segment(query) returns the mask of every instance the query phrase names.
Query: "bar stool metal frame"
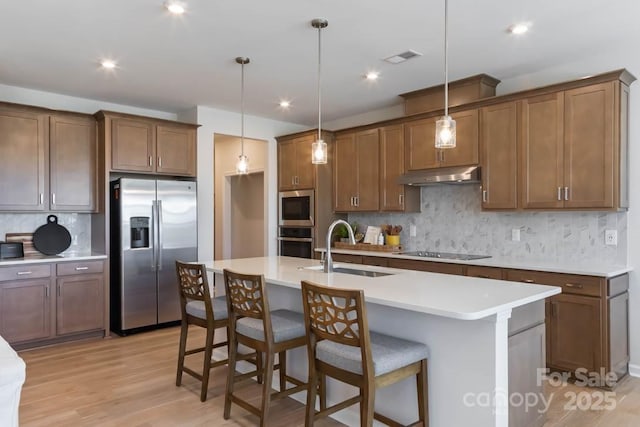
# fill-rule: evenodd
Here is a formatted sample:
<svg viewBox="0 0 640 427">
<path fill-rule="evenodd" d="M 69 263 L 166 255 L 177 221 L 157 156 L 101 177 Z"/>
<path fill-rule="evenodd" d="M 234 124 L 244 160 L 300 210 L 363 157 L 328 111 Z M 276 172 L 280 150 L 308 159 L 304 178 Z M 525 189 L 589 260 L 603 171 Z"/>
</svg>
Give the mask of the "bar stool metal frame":
<svg viewBox="0 0 640 427">
<path fill-rule="evenodd" d="M 374 411 L 375 390 L 402 380 L 411 376 L 416 376 L 419 420 L 411 425 L 428 427 L 428 399 L 426 347 L 421 344 L 386 336 L 369 331 L 363 290 L 333 289 L 302 280 L 302 293 L 308 349 L 309 365 L 309 385 L 308 389 L 305 426 L 312 426 L 317 418 L 327 416 L 359 402 L 361 426 L 372 426 L 374 419 L 391 426 L 403 425 Z M 405 344 L 417 349 L 411 356 L 399 355 L 410 363 L 391 362 L 392 366 L 380 367 L 381 374 L 377 376 L 372 351 L 372 336 L 375 345 L 387 342 Z M 326 375 L 359 388 L 359 395 L 333 405 L 327 408 L 324 384 Z M 333 353 L 345 363 L 349 365 L 347 370 L 326 362 L 327 355 Z M 317 351 L 319 342 L 324 349 L 325 361 L 319 360 Z M 315 411 L 316 389 L 320 394 L 320 411 Z M 422 347 L 426 356 L 420 356 Z M 394 352 L 392 348 L 387 356 Z M 382 364 L 387 362 L 375 360 Z"/>
<path fill-rule="evenodd" d="M 306 346 L 306 339 L 301 315 L 285 310 L 270 311 L 263 275 L 255 275 L 243 274 L 224 269 L 224 277 L 229 317 L 229 366 L 225 399 L 224 414 L 224 419 L 230 419 L 231 403 L 237 404 L 246 410 L 260 417 L 260 426 L 266 425 L 271 400 L 281 398 L 307 389 L 307 384 L 286 374 L 286 351 L 298 347 Z M 262 408 L 257 408 L 234 394 L 235 383 L 247 377 L 247 374 L 236 375 L 236 368 L 238 343 L 265 354 L 265 359 L 262 364 Z M 280 339 L 274 331 L 273 319 L 277 316 L 279 311 L 298 316 L 300 333 L 295 336 Z M 246 322 L 246 318 L 258 320 L 252 324 L 262 330 L 263 336 L 262 340 L 238 332 L 238 322 Z M 279 381 L 280 391 L 273 393 L 271 389 L 274 370 L 279 370 Z M 293 388 L 286 389 L 287 382 L 294 384 Z M 274 364 L 276 354 L 278 354 L 278 364 Z"/>
</svg>

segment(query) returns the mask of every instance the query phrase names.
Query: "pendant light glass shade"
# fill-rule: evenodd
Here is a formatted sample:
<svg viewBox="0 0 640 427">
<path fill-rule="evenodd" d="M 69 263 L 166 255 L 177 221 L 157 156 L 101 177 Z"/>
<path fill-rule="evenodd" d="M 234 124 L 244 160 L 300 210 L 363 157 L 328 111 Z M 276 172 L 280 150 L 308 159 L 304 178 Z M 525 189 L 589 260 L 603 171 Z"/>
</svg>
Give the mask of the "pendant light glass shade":
<svg viewBox="0 0 640 427">
<path fill-rule="evenodd" d="M 445 80 L 444 87 L 445 99 L 444 116 L 440 119 L 436 121 L 435 147 L 439 149 L 447 149 L 456 147 L 456 123 L 448 113 L 448 0 L 445 0 L 445 20 L 444 25 L 445 29 L 444 42 L 444 74 Z"/>
<path fill-rule="evenodd" d="M 328 161 L 328 148 L 326 143 L 322 140 L 321 131 L 321 32 L 322 28 L 326 28 L 329 22 L 325 19 L 318 18 L 311 21 L 312 27 L 318 29 L 318 85 L 317 89 L 318 93 L 318 136 L 316 141 L 312 145 L 312 164 L 326 164 Z"/>
<path fill-rule="evenodd" d="M 241 133 L 241 153 L 236 164 L 236 174 L 247 174 L 249 169 L 249 162 L 248 158 L 244 153 L 244 65 L 249 63 L 251 59 L 244 57 L 237 57 L 236 62 L 241 65 Z"/>
</svg>

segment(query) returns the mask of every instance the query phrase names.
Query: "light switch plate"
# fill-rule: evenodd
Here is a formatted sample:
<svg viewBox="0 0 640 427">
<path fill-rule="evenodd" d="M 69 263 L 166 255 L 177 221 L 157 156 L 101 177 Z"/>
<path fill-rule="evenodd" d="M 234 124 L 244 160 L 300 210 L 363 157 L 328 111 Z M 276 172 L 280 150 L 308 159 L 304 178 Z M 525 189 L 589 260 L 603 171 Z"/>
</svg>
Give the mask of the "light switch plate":
<svg viewBox="0 0 640 427">
<path fill-rule="evenodd" d="M 616 246 L 617 244 L 617 230 L 605 230 L 605 244 L 608 245 Z"/>
<path fill-rule="evenodd" d="M 417 236 L 417 232 L 416 227 L 414 224 L 411 224 L 409 228 L 410 236 L 411 237 L 415 237 Z"/>
<path fill-rule="evenodd" d="M 512 241 L 520 241 L 520 229 L 518 228 L 514 228 L 516 229 L 512 229 L 512 235 L 511 237 Z"/>
</svg>

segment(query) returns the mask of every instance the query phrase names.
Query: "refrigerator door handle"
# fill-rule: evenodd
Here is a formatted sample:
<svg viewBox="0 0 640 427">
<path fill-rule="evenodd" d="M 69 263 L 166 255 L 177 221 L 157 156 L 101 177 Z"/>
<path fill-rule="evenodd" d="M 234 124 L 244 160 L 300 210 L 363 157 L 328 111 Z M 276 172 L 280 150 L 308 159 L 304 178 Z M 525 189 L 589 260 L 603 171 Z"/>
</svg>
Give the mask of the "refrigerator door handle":
<svg viewBox="0 0 640 427">
<path fill-rule="evenodd" d="M 156 272 L 157 263 L 156 250 L 157 246 L 156 231 L 157 222 L 156 218 L 157 218 L 156 214 L 157 210 L 156 201 L 152 201 L 151 224 L 151 237 L 152 261 L 151 270 Z"/>
<path fill-rule="evenodd" d="M 158 272 L 162 270 L 163 259 L 162 255 L 163 239 L 163 226 L 164 228 L 163 220 L 163 216 L 162 201 L 158 199 L 157 204 L 157 212 L 158 224 L 157 228 L 158 230 L 157 255 L 158 253 L 157 262 L 157 266 Z"/>
</svg>

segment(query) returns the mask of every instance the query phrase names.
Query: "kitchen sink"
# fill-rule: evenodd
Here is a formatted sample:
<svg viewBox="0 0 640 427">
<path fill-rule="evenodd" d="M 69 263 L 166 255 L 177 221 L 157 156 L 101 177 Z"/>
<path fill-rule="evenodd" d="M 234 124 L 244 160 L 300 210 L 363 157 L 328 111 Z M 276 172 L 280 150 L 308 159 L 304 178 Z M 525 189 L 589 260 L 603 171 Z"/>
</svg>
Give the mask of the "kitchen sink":
<svg viewBox="0 0 640 427">
<path fill-rule="evenodd" d="M 350 268 L 334 265 L 333 272 L 335 273 L 339 273 L 357 275 L 365 277 L 371 277 L 373 278 L 391 275 L 394 273 L 387 273 L 378 271 L 364 270 L 354 268 Z M 322 264 L 318 266 L 306 267 L 298 267 L 298 269 L 304 269 L 311 270 L 322 271 L 323 267 Z"/>
</svg>

